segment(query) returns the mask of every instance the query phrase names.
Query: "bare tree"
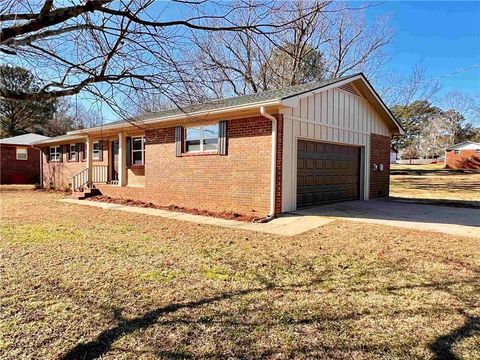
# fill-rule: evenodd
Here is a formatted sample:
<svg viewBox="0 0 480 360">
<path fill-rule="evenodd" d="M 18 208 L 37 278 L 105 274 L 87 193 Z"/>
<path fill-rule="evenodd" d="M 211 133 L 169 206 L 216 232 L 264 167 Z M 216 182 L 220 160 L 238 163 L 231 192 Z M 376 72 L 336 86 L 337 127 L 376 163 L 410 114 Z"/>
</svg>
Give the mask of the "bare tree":
<svg viewBox="0 0 480 360">
<path fill-rule="evenodd" d="M 418 148 L 419 146 L 419 153 L 425 158 L 437 158 L 442 154 L 446 147 L 453 144 L 458 123 L 454 117 L 443 112 L 439 112 L 431 115 L 425 124 L 420 134 Z"/>
<path fill-rule="evenodd" d="M 470 123 L 475 126 L 475 125 L 480 127 L 480 104 L 472 97 L 468 95 L 461 91 L 455 90 L 457 91 L 450 91 L 444 95 L 440 101 L 440 105 L 443 109 L 447 110 L 453 110 L 463 115 L 466 123 Z"/>
<path fill-rule="evenodd" d="M 308 6 L 309 2 L 299 0 L 285 4 L 275 15 L 288 25 L 283 31 L 261 36 L 252 31 L 236 33 L 222 31 L 214 33 L 205 33 L 193 37 L 197 51 L 190 55 L 196 59 L 194 73 L 201 73 L 206 87 L 217 96 L 248 94 L 326 78 L 342 76 L 357 71 L 363 71 L 371 75 L 378 71 L 388 58 L 385 50 L 393 36 L 387 20 L 378 21 L 369 27 L 362 15 L 364 8 L 352 8 L 329 1 L 315 1 L 316 11 L 312 12 Z M 237 13 L 239 23 L 248 23 L 252 16 L 250 8 L 244 8 L 242 12 Z"/>
<path fill-rule="evenodd" d="M 421 62 L 414 65 L 409 73 L 405 75 L 401 75 L 397 72 L 391 72 L 385 74 L 374 83 L 379 86 L 378 87 L 380 93 L 388 105 L 393 106 L 407 106 L 418 100 L 427 100 L 431 103 L 441 87 L 437 80 L 428 79 L 425 68 Z"/>
<path fill-rule="evenodd" d="M 268 38 L 280 32 L 299 18 L 290 18 L 286 23 L 275 15 L 285 2 L 256 1 L 252 3 L 243 1 L 210 3 L 202 0 L 176 0 L 176 19 L 171 14 L 167 17 L 169 3 L 163 3 L 152 0 L 86 0 L 80 3 L 74 0 L 59 1 L 49 0 L 29 0 L 21 1 L 9 0 L 1 4 L 0 27 L 0 47 L 1 61 L 12 62 L 34 71 L 44 84 L 38 91 L 32 92 L 13 91 L 5 88 L 0 89 L 0 95 L 5 98 L 20 100 L 28 100 L 60 97 L 86 92 L 102 100 L 123 115 L 125 99 L 132 98 L 140 91 L 161 95 L 176 103 L 189 102 L 191 92 L 184 91 L 198 82 L 198 76 L 184 70 L 193 68 L 187 62 L 193 60 L 181 58 L 179 54 L 191 44 L 191 34 L 218 32 L 240 34 L 249 33 Z M 300 17 L 307 17 L 317 12 L 319 5 L 315 3 L 306 7 Z M 250 16 L 240 23 L 236 21 L 247 9 Z"/>
<path fill-rule="evenodd" d="M 375 20 L 373 24 L 368 25 L 361 9 L 356 10 L 346 7 L 342 7 L 339 12 L 335 12 L 333 17 L 328 19 L 329 25 L 324 27 L 327 29 L 325 36 L 329 39 L 325 44 L 324 54 L 329 75 L 334 78 L 343 76 L 349 73 L 361 71 L 368 74 L 372 77 L 379 73 L 382 67 L 389 59 L 388 53 L 385 51 L 387 46 L 391 43 L 394 33 L 389 24 L 389 18 L 380 18 Z"/>
<path fill-rule="evenodd" d="M 138 93 L 136 99 L 137 101 L 133 104 L 134 108 L 133 112 L 135 115 L 139 115 L 147 113 L 156 112 L 172 108 L 174 105 L 169 99 L 163 96 L 155 94 L 145 93 Z"/>
</svg>

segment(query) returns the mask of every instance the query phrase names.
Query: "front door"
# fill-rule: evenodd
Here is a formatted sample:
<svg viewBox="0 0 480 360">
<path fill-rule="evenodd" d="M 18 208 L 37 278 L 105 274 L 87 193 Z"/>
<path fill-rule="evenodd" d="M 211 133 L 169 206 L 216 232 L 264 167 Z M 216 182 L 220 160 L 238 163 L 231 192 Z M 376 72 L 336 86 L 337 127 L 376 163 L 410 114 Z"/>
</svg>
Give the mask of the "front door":
<svg viewBox="0 0 480 360">
<path fill-rule="evenodd" d="M 118 181 L 118 170 L 119 150 L 119 144 L 118 140 L 116 141 L 112 141 L 111 143 L 112 149 L 111 154 L 112 152 L 112 165 L 111 170 L 112 168 L 111 180 L 114 181 Z"/>
</svg>

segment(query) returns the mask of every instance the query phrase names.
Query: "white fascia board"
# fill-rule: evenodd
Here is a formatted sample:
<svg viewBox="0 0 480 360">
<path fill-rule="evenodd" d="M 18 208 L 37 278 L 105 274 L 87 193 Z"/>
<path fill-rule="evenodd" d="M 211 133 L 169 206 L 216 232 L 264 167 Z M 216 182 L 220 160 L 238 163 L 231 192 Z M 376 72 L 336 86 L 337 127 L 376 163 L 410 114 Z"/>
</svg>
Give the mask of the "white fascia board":
<svg viewBox="0 0 480 360">
<path fill-rule="evenodd" d="M 56 143 L 69 142 L 77 140 L 85 140 L 86 136 L 85 135 L 71 136 L 67 136 L 63 135 L 63 136 L 49 138 L 49 139 L 38 141 L 31 144 L 32 146 L 36 146 L 45 145 Z"/>
<path fill-rule="evenodd" d="M 361 78 L 362 80 L 366 85 L 372 94 L 373 94 L 377 101 L 382 107 L 385 111 L 389 117 L 394 123 L 396 125 L 400 135 L 404 135 L 404 131 L 400 125 L 393 116 L 392 116 L 390 111 L 385 105 L 371 85 L 362 76 Z"/>
</svg>

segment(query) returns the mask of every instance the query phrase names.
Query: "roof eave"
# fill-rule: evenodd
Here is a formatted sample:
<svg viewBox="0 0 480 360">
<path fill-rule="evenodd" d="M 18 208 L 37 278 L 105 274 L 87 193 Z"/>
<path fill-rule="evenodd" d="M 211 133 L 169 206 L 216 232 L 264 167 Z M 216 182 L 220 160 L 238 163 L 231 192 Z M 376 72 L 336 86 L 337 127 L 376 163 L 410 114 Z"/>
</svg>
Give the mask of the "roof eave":
<svg viewBox="0 0 480 360">
<path fill-rule="evenodd" d="M 210 110 L 205 110 L 188 113 L 183 113 L 162 117 L 154 117 L 151 119 L 139 121 L 133 119 L 130 123 L 127 119 L 125 123 L 111 125 L 109 126 L 108 124 L 98 127 L 67 132 L 67 135 L 86 135 L 102 131 L 130 128 L 131 127 L 136 127 L 135 120 L 142 125 L 153 125 L 153 124 L 192 119 L 211 115 L 215 115 L 237 111 L 248 110 L 259 108 L 263 106 L 276 106 L 281 105 L 280 99 L 257 102 L 243 105 L 233 106 Z"/>
<path fill-rule="evenodd" d="M 465 141 L 463 142 L 451 145 L 446 148 L 446 150 L 452 150 L 457 148 L 466 144 L 472 144 L 480 147 L 480 143 L 475 142 L 471 141 Z"/>
<path fill-rule="evenodd" d="M 81 135 L 77 136 L 70 136 L 66 137 L 66 136 L 53 137 L 49 139 L 38 141 L 31 144 L 31 146 L 37 147 L 39 146 L 52 144 L 57 143 L 61 144 L 62 143 L 68 143 L 72 141 L 73 140 L 81 140 L 86 138 L 86 136 L 84 135 Z"/>
</svg>

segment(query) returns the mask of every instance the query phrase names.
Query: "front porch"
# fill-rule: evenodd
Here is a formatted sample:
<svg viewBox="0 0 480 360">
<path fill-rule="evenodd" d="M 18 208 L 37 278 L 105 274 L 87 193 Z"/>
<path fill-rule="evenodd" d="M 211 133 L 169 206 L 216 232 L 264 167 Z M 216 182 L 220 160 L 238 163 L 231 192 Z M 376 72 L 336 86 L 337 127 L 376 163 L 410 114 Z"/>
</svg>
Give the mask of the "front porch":
<svg viewBox="0 0 480 360">
<path fill-rule="evenodd" d="M 97 188 L 102 185 L 112 187 L 124 187 L 128 186 L 139 187 L 144 187 L 144 177 L 145 173 L 144 166 L 144 148 L 143 135 L 134 137 L 128 136 L 123 131 L 116 136 L 105 137 L 101 138 L 88 137 L 85 143 L 83 153 L 85 167 L 71 176 L 69 183 L 73 194 L 80 192 L 85 192 Z M 138 142 L 140 145 L 140 150 L 135 149 Z M 103 164 L 95 164 L 96 161 L 101 161 Z M 141 156 L 137 156 L 137 152 L 141 152 Z"/>
</svg>

